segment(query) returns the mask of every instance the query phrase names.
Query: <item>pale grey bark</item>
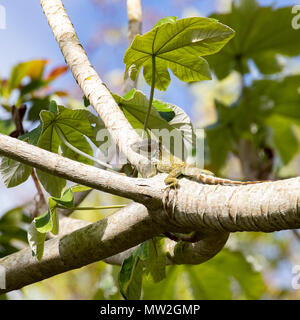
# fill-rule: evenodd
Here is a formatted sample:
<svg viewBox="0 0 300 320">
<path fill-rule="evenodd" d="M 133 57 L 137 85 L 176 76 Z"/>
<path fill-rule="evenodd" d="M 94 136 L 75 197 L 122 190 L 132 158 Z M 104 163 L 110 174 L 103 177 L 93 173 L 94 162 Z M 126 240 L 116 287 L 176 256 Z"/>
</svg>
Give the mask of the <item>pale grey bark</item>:
<svg viewBox="0 0 300 320">
<path fill-rule="evenodd" d="M 97 222 L 92 224 L 79 220 L 64 217 L 61 221 L 61 230 L 59 236 L 45 242 L 45 252 L 42 260 L 38 262 L 37 258 L 32 256 L 31 249 L 27 248 L 6 257 L 0 260 L 0 266 L 5 268 L 6 272 L 6 289 L 0 289 L 0 294 L 13 290 L 21 288 L 29 284 L 37 282 L 63 272 L 84 266 L 96 261 L 103 260 L 115 264 L 121 264 L 124 259 L 128 257 L 132 250 L 131 248 L 142 242 L 160 234 L 163 230 L 162 226 L 154 222 L 146 208 L 140 204 L 134 203 L 110 216 Z M 189 263 L 194 259 L 198 263 L 204 262 L 216 254 L 223 246 L 228 238 L 221 235 L 214 235 L 199 242 L 203 253 L 196 256 L 192 247 L 196 244 L 187 244 L 179 254 L 174 254 L 174 248 L 176 244 L 174 241 L 168 241 L 166 247 L 169 257 L 167 262 L 176 264 Z M 217 237 L 219 245 L 223 240 L 223 245 L 219 247 L 218 251 L 210 245 L 212 237 Z"/>
<path fill-rule="evenodd" d="M 185 179 L 180 179 L 180 187 L 176 193 L 171 189 L 168 204 L 170 209 L 174 206 L 174 214 L 168 214 L 161 209 L 164 198 L 164 175 L 158 175 L 149 179 L 131 178 L 83 164 L 52 153 L 11 137 L 0 135 L 0 154 L 38 168 L 44 171 L 93 188 L 129 198 L 145 205 L 149 211 L 133 212 L 125 208 L 112 216 L 67 235 L 46 242 L 45 255 L 40 263 L 32 254 L 30 249 L 26 249 L 0 260 L 0 265 L 7 269 L 7 290 L 12 290 L 65 271 L 85 265 L 89 263 L 109 257 L 128 249 L 164 231 L 181 232 L 199 231 L 206 236 L 203 240 L 195 244 L 187 244 L 184 255 L 171 257 L 176 264 L 183 260 L 187 263 L 204 261 L 212 257 L 222 248 L 225 243 L 229 232 L 242 231 L 260 231 L 269 232 L 286 229 L 300 228 L 299 200 L 300 178 L 296 178 L 273 182 L 242 186 L 228 186 L 206 185 Z M 170 254 L 173 249 L 169 248 Z"/>
<path fill-rule="evenodd" d="M 45 172 L 62 177 L 74 182 L 92 187 L 98 190 L 125 197 L 145 205 L 151 212 L 153 219 L 169 228 L 175 228 L 200 231 L 204 234 L 210 234 L 216 232 L 257 231 L 269 232 L 286 229 L 300 228 L 299 204 L 300 192 L 299 194 L 300 178 L 295 178 L 277 181 L 238 186 L 206 185 L 184 178 L 180 179 L 180 187 L 176 192 L 171 189 L 167 200 L 168 214 L 162 209 L 165 193 L 164 173 L 151 178 L 131 178 L 120 174 L 107 171 L 77 162 L 34 146 L 14 138 L 0 134 L 0 154 L 21 162 L 35 167 Z"/>
<path fill-rule="evenodd" d="M 141 211 L 140 214 L 131 214 L 129 206 L 124 210 L 119 210 L 116 214 L 112 215 L 93 224 L 90 224 L 67 235 L 63 235 L 45 242 L 45 250 L 43 258 L 39 261 L 33 256 L 30 248 L 24 249 L 16 253 L 10 255 L 0 260 L 0 265 L 6 269 L 6 290 L 0 290 L 0 294 L 6 292 L 16 289 L 66 271 L 84 266 L 93 262 L 101 260 L 111 255 L 118 253 L 138 244 L 160 233 L 162 228 L 154 222 L 147 213 L 147 211 Z M 134 206 L 142 206 L 134 203 L 132 207 L 135 212 Z"/>
<path fill-rule="evenodd" d="M 141 0 L 127 0 L 127 4 L 128 24 L 128 39 L 129 45 L 130 45 L 137 34 L 141 34 L 142 32 L 142 7 Z M 130 91 L 131 89 L 136 88 L 137 80 L 134 81 L 130 79 L 128 72 L 126 72 L 125 77 L 123 92 L 126 93 Z"/>
</svg>

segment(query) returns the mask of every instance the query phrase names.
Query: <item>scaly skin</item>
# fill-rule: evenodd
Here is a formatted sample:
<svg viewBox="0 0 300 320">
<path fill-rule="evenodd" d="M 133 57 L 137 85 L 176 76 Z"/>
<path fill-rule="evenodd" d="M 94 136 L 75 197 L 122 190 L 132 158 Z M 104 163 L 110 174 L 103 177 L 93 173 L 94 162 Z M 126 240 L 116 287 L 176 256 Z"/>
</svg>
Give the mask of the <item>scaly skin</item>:
<svg viewBox="0 0 300 320">
<path fill-rule="evenodd" d="M 168 186 L 168 187 L 172 187 L 176 188 L 178 184 L 178 177 L 182 175 L 201 183 L 213 185 L 223 185 L 227 186 L 244 185 L 255 184 L 265 182 L 263 181 L 244 181 L 246 182 L 238 181 L 234 181 L 229 179 L 225 179 L 217 177 L 215 177 L 213 173 L 207 170 L 201 169 L 187 164 L 183 162 L 177 162 L 171 163 L 167 161 L 157 161 L 155 163 L 157 171 L 170 174 L 166 177 L 165 182 Z"/>
</svg>

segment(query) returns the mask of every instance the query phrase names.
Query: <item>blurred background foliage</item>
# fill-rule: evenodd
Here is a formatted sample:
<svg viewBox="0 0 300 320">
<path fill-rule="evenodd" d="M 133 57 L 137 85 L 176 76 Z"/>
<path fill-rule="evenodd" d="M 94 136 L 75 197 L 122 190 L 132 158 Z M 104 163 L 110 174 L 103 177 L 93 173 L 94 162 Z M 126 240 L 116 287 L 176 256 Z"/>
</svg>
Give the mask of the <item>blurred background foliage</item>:
<svg viewBox="0 0 300 320">
<path fill-rule="evenodd" d="M 196 127 L 205 128 L 206 138 L 206 167 L 222 176 L 237 179 L 279 179 L 300 175 L 299 139 L 300 135 L 300 53 L 299 30 L 293 30 L 291 7 L 282 6 L 297 4 L 293 1 L 278 1 L 272 6 L 273 1 L 240 0 L 233 3 L 229 0 L 217 1 L 178 0 L 161 2 L 143 1 L 143 30 L 147 31 L 163 16 L 176 15 L 180 18 L 190 16 L 210 16 L 232 27 L 236 32 L 236 36 L 219 54 L 206 57 L 214 74 L 213 80 L 189 84 L 179 83 L 174 77 L 167 93 L 157 92 L 157 97 L 182 107 L 191 118 Z M 210 261 L 198 266 L 168 266 L 166 279 L 156 284 L 149 278 L 145 278 L 143 284 L 143 299 L 300 299 L 300 291 L 292 289 L 292 267 L 300 263 L 300 238 L 296 231 L 283 231 L 270 234 L 258 233 L 242 233 L 232 234 L 225 249 Z M 36 127 L 40 111 L 48 108 L 51 98 L 70 108 L 75 109 L 83 105 L 82 96 L 62 62 L 55 65 L 46 58 L 23 60 L 21 51 L 18 59 L 11 67 L 9 72 L 3 71 L 0 82 L 0 132 L 14 136 L 16 129 L 15 115 L 22 116 L 25 131 Z M 90 0 L 88 6 L 94 11 L 90 21 L 72 11 L 73 3 L 66 1 L 66 8 L 74 15 L 75 26 L 82 35 L 83 41 L 92 60 L 108 86 L 114 92 L 121 93 L 123 74 L 122 57 L 127 45 L 127 26 L 125 1 Z M 0 297 L 4 299 L 121 299 L 118 287 L 118 267 L 99 262 L 80 269 L 65 273 Z M 0 239 L 0 258 L 27 246 L 26 230 L 30 221 L 29 214 L 32 195 L 36 193 L 32 182 L 8 190 L 1 184 Z M 119 204 L 127 203 L 125 199 L 94 191 L 83 202 L 84 206 Z M 115 211 L 74 211 L 72 217 L 94 222 Z M 80 19 L 90 24 L 89 31 L 75 24 Z M 145 92 L 149 89 L 140 77 L 137 87 Z M 104 23 L 97 23 L 99 17 L 106 16 Z M 41 56 L 36 47 L 32 55 Z M 52 36 L 48 30 L 46 42 Z M 119 19 L 110 19 L 116 15 Z"/>
</svg>

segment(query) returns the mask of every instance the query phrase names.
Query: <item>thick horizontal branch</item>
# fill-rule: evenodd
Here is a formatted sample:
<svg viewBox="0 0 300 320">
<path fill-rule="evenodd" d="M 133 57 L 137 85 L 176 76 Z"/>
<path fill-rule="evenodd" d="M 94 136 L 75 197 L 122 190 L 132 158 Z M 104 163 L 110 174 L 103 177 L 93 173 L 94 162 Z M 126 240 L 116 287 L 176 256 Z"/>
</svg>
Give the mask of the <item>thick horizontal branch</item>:
<svg viewBox="0 0 300 320">
<path fill-rule="evenodd" d="M 93 188 L 129 198 L 145 204 L 149 211 L 141 209 L 141 212 L 121 210 L 116 214 L 92 225 L 87 226 L 68 235 L 47 241 L 45 249 L 45 258 L 40 262 L 32 256 L 29 248 L 0 260 L 0 265 L 5 267 L 7 274 L 8 291 L 62 272 L 88 264 L 114 255 L 128 249 L 162 232 L 169 231 L 187 232 L 195 230 L 202 233 L 206 236 L 202 242 L 187 245 L 184 256 L 172 255 L 172 248 L 169 248 L 170 256 L 174 263 L 189 262 L 185 259 L 190 258 L 190 263 L 203 260 L 207 249 L 207 260 L 219 251 L 227 240 L 228 232 L 241 231 L 260 231 L 269 232 L 286 229 L 300 228 L 299 199 L 300 179 L 296 178 L 279 181 L 240 186 L 223 186 L 202 184 L 181 178 L 177 194 L 171 189 L 168 201 L 168 207 L 174 207 L 174 213 L 166 214 L 162 209 L 162 204 L 164 197 L 164 174 L 150 179 L 143 179 L 131 178 L 82 164 L 47 151 L 11 137 L 0 135 L 0 154 L 36 167 L 44 171 Z M 219 236 L 220 242 L 215 240 Z"/>
<path fill-rule="evenodd" d="M 148 183 L 146 179 L 136 179 L 127 177 L 117 173 L 110 172 L 88 165 L 83 164 L 61 156 L 50 152 L 17 139 L 0 134 L 0 154 L 29 165 L 39 169 L 43 171 L 69 180 L 84 185 L 106 192 L 129 198 L 138 202 L 148 202 L 153 196 L 158 199 L 161 198 L 160 190 L 151 188 L 152 192 L 148 193 L 147 183 L 150 189 L 149 181 Z M 139 186 L 139 181 L 142 184 Z"/>
<path fill-rule="evenodd" d="M 170 239 L 165 239 L 165 249 L 168 255 L 166 263 L 169 265 L 174 264 L 199 264 L 208 260 L 217 254 L 224 246 L 228 238 L 229 234 L 227 233 L 221 233 L 217 233 L 206 237 L 195 243 L 186 243 L 184 247 L 182 247 L 180 251 L 174 251 L 177 242 Z M 65 217 L 60 220 L 60 236 L 71 233 L 80 228 L 92 223 L 81 220 Z M 103 260 L 105 262 L 116 265 L 122 265 L 124 259 L 128 258 L 137 247 L 132 247 L 132 248 L 109 257 Z M 147 214 L 147 208 L 142 205 L 132 204 L 128 206 L 129 214 L 134 215 Z M 124 208 L 124 212 L 128 209 Z"/>
<path fill-rule="evenodd" d="M 253 231 L 271 232 L 286 229 L 300 228 L 299 200 L 300 194 L 300 178 L 296 178 L 250 185 L 234 186 L 207 185 L 184 179 L 180 179 L 180 187 L 178 191 L 171 190 L 166 203 L 170 209 L 174 207 L 174 214 L 168 214 L 162 210 L 165 193 L 163 191 L 165 187 L 163 179 L 164 175 L 160 175 L 149 179 L 131 178 L 116 173 L 110 172 L 77 162 L 34 146 L 22 141 L 0 134 L 0 154 L 40 169 L 44 171 L 99 190 L 128 198 L 143 204 L 150 210 L 154 220 L 158 223 L 167 225 L 171 229 L 191 231 L 196 230 L 206 234 L 218 232 Z"/>
<path fill-rule="evenodd" d="M 153 222 L 147 212 L 142 210 L 137 215 L 135 206 L 143 206 L 138 204 L 134 204 L 124 210 L 120 210 L 115 214 L 101 220 L 96 223 L 88 225 L 67 235 L 63 235 L 45 242 L 45 246 L 44 255 L 41 261 L 32 256 L 31 248 L 27 248 L 6 257 L 0 260 L 0 266 L 5 268 L 6 276 L 6 290 L 0 290 L 0 294 L 23 287 L 29 284 L 34 283 L 66 271 L 84 266 L 123 251 L 161 233 L 162 230 L 160 226 Z M 134 214 L 130 213 L 133 208 Z"/>
<path fill-rule="evenodd" d="M 162 227 L 153 221 L 146 208 L 140 204 L 133 203 L 112 215 L 93 224 L 78 220 L 65 217 L 61 219 L 61 228 L 59 236 L 45 242 L 45 253 L 42 260 L 38 262 L 37 258 L 32 256 L 31 249 L 27 248 L 6 257 L 0 260 L 0 266 L 6 269 L 6 290 L 0 290 L 0 294 L 13 290 L 21 288 L 29 284 L 34 283 L 66 271 L 84 266 L 91 263 L 108 258 L 107 261 L 116 264 L 120 263 L 133 252 L 131 248 L 146 240 L 158 235 L 164 231 Z M 198 243 L 199 249 L 197 254 L 193 248 L 196 244 L 187 244 L 180 253 L 174 254 L 175 241 L 167 241 L 167 250 L 169 254 L 168 262 L 177 264 L 186 263 L 201 263 L 209 259 L 222 249 L 227 239 L 228 235 L 217 234 L 202 240 Z M 66 234 L 72 230 L 74 232 Z"/>
</svg>

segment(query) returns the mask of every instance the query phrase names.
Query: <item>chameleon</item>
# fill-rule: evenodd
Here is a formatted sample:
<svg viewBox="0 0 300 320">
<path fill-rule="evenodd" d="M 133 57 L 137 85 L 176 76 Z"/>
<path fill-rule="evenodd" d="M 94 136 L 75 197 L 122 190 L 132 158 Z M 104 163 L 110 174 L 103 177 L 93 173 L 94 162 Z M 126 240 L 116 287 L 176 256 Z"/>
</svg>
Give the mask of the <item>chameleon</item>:
<svg viewBox="0 0 300 320">
<path fill-rule="evenodd" d="M 177 193 L 178 177 L 183 176 L 187 177 L 193 180 L 205 184 L 216 185 L 233 186 L 246 185 L 262 183 L 267 181 L 236 181 L 228 179 L 217 177 L 211 172 L 207 170 L 198 168 L 192 165 L 190 165 L 176 158 L 178 161 L 171 161 L 152 159 L 152 162 L 158 172 L 164 173 L 168 173 L 168 175 L 163 182 L 166 184 L 165 193 L 163 197 L 163 207 L 170 217 L 173 217 L 175 208 L 175 201 L 173 201 L 173 205 L 169 214 L 167 202 L 169 197 L 169 190 L 174 187 L 175 191 L 175 197 Z"/>
<path fill-rule="evenodd" d="M 142 151 L 150 156 L 151 162 L 154 167 L 154 175 L 158 172 L 164 173 L 168 173 L 168 175 L 164 181 L 167 186 L 176 189 L 178 182 L 178 177 L 183 176 L 187 177 L 195 181 L 206 184 L 215 185 L 223 185 L 227 186 L 244 185 L 255 184 L 264 182 L 266 181 L 236 181 L 228 179 L 217 177 L 210 171 L 193 166 L 186 163 L 179 158 L 171 154 L 165 153 L 168 158 L 164 158 L 161 145 L 155 141 L 146 139 L 141 142 L 141 143 L 134 145 L 134 152 Z"/>
<path fill-rule="evenodd" d="M 211 172 L 207 170 L 198 168 L 192 165 L 190 165 L 182 161 L 170 162 L 171 161 L 151 159 L 158 172 L 164 173 L 168 173 L 168 175 L 164 181 L 167 186 L 176 188 L 178 184 L 178 177 L 183 176 L 187 177 L 193 180 L 204 184 L 217 185 L 233 186 L 254 184 L 261 183 L 267 181 L 236 181 L 228 179 L 217 177 Z"/>
</svg>

